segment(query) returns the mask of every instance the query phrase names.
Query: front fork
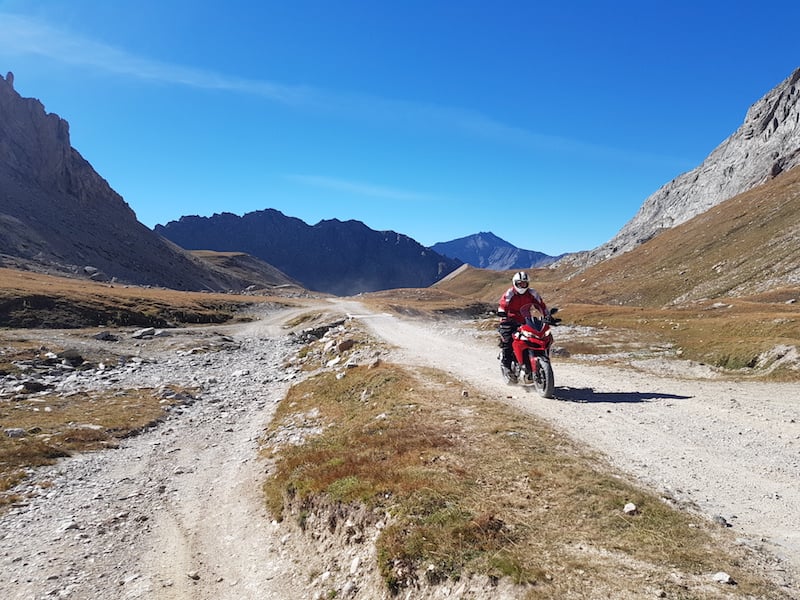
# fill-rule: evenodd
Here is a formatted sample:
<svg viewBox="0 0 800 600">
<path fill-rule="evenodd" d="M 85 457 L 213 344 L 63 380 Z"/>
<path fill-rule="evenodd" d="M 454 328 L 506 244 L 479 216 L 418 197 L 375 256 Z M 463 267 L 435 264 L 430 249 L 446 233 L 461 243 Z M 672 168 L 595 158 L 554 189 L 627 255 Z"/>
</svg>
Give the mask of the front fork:
<svg viewBox="0 0 800 600">
<path fill-rule="evenodd" d="M 530 370 L 535 371 L 537 362 L 536 351 L 532 348 L 527 347 L 523 348 L 513 348 L 514 357 L 521 370 L 527 369 Z"/>
<path fill-rule="evenodd" d="M 535 351 L 531 349 L 527 349 L 522 352 L 522 360 L 519 364 L 520 371 L 527 379 L 532 380 L 537 372 L 539 356 L 547 356 L 547 351 Z"/>
</svg>

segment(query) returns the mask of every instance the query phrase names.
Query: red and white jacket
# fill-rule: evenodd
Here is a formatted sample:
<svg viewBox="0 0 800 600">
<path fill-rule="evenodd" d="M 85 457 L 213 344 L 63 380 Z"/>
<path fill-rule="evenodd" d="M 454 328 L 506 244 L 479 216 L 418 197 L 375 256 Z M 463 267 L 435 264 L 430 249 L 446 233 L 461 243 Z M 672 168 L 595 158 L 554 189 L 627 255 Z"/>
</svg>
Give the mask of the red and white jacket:
<svg viewBox="0 0 800 600">
<path fill-rule="evenodd" d="M 500 298 L 498 310 L 506 313 L 507 319 L 511 319 L 519 324 L 524 324 L 526 316 L 531 316 L 531 309 L 538 311 L 543 317 L 547 316 L 549 312 L 539 293 L 529 287 L 524 294 L 518 294 L 512 286 Z"/>
</svg>

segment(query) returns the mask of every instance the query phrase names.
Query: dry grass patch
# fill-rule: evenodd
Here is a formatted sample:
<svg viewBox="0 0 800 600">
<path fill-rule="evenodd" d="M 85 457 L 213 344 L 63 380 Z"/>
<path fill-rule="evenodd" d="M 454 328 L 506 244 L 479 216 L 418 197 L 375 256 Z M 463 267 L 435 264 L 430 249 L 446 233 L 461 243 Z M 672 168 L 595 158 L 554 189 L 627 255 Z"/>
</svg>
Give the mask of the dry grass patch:
<svg viewBox="0 0 800 600">
<path fill-rule="evenodd" d="M 14 336 L 8 336 L 0 334 L 0 376 L 11 374 L 18 374 L 23 372 L 18 363 L 25 361 L 32 361 L 40 358 L 43 352 L 50 351 L 57 353 L 64 349 L 55 347 L 44 349 L 38 341 L 24 339 Z"/>
<path fill-rule="evenodd" d="M 45 275 L 11 269 L 0 269 L 0 326 L 20 328 L 34 327 L 61 328 L 78 328 L 96 326 L 144 326 L 164 327 L 174 323 L 223 323 L 240 316 L 247 307 L 263 303 L 290 304 L 285 299 L 262 296 L 242 296 L 231 294 L 188 292 L 112 284 Z"/>
<path fill-rule="evenodd" d="M 496 309 L 496 305 L 476 300 L 441 289 L 433 288 L 406 288 L 362 294 L 358 299 L 373 310 L 388 312 L 410 316 L 436 317 L 443 316 L 453 316 L 472 317 L 483 315 Z"/>
<path fill-rule="evenodd" d="M 333 506 L 361 506 L 390 516 L 377 541 L 379 566 L 388 589 L 397 592 L 416 583 L 454 580 L 474 574 L 513 580 L 536 598 L 635 597 L 646 591 L 664 590 L 671 597 L 761 597 L 774 588 L 744 567 L 745 557 L 726 533 L 698 516 L 676 510 L 655 495 L 626 481 L 596 456 L 580 448 L 549 427 L 505 405 L 463 390 L 435 371 L 412 372 L 393 365 L 349 369 L 343 379 L 327 372 L 294 386 L 280 406 L 266 438 L 275 459 L 275 470 L 265 486 L 268 508 L 278 517 L 293 513 L 303 527 L 310 511 Z M 710 584 L 712 574 L 726 570 L 739 584 L 725 589 Z M 626 515 L 622 509 L 629 501 L 637 505 L 637 515 Z"/>
<path fill-rule="evenodd" d="M 456 296 L 490 304 L 493 308 L 497 308 L 497 303 L 500 297 L 511 285 L 512 277 L 519 269 L 513 270 L 499 271 L 469 267 L 460 271 L 457 275 L 443 279 L 432 286 L 437 290 L 450 293 Z M 564 281 L 565 274 L 562 269 L 537 268 L 524 270 L 530 275 L 531 287 L 540 292 L 546 301 L 553 295 L 553 290 Z"/>
<path fill-rule="evenodd" d="M 120 439 L 133 435 L 158 423 L 172 406 L 194 401 L 190 390 L 167 387 L 156 389 L 149 388 L 108 391 L 81 392 L 67 396 L 39 395 L 21 399 L 5 399 L 0 402 L 0 495 L 0 506 L 11 504 L 19 498 L 6 493 L 27 476 L 32 468 L 55 463 L 56 459 L 80 452 L 115 447 Z"/>
<path fill-rule="evenodd" d="M 618 338 L 641 341 L 648 345 L 673 347 L 675 356 L 725 369 L 736 375 L 766 376 L 773 380 L 800 381 L 800 371 L 797 362 L 775 367 L 766 357 L 776 348 L 797 346 L 800 339 L 800 306 L 796 304 L 756 302 L 744 299 L 729 299 L 725 301 L 707 301 L 686 306 L 667 309 L 586 305 L 570 305 L 562 312 L 568 323 L 587 326 L 597 329 L 586 342 L 594 338 L 599 354 L 601 342 Z"/>
</svg>

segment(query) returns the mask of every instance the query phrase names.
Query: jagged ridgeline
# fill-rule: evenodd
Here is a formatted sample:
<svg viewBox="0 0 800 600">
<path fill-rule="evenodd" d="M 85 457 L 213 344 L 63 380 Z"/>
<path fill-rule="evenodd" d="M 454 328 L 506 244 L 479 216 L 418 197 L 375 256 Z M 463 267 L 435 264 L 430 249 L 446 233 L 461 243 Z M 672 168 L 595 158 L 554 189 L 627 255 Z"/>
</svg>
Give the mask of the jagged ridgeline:
<svg viewBox="0 0 800 600">
<path fill-rule="evenodd" d="M 236 250 L 245 252 L 266 261 L 300 282 L 308 289 L 342 295 L 395 288 L 428 287 L 461 265 L 461 261 L 445 257 L 423 246 L 408 236 L 392 231 L 375 231 L 358 221 L 323 220 L 312 226 L 295 217 L 288 217 L 273 208 L 239 216 L 229 213 L 216 214 L 210 217 L 186 216 L 162 226 L 156 226 L 155 231 L 184 248 L 223 251 Z"/>
<path fill-rule="evenodd" d="M 518 248 L 490 232 L 479 232 L 479 233 L 449 241 L 434 244 L 431 249 L 443 255 L 458 259 L 475 267 L 494 270 L 509 270 L 534 268 L 546 266 L 552 263 L 562 256 L 551 256 L 541 252 Z"/>
<path fill-rule="evenodd" d="M 138 221 L 132 209 L 70 144 L 69 124 L 57 115 L 48 113 L 39 100 L 21 97 L 15 90 L 12 73 L 0 78 L 0 187 L 4 192 L 0 215 L 0 253 L 3 265 L 78 275 L 186 290 L 240 290 L 253 285 L 279 285 L 300 282 L 310 289 L 341 295 L 398 287 L 426 287 L 461 265 L 460 261 L 437 255 L 407 236 L 391 231 L 374 231 L 358 221 L 325 221 L 313 226 L 269 210 L 238 217 L 227 214 L 207 218 L 187 217 L 152 231 Z M 247 253 L 265 262 L 252 273 L 242 272 L 248 261 L 239 261 L 237 270 L 226 269 L 186 250 L 211 250 Z"/>
<path fill-rule="evenodd" d="M 444 247 L 426 248 L 407 236 L 393 231 L 375 231 L 358 221 L 323 220 L 313 226 L 269 208 L 240 216 L 224 213 L 209 217 L 187 216 L 151 230 L 138 221 L 132 209 L 70 144 L 69 124 L 57 115 L 47 113 L 39 100 L 21 97 L 16 91 L 14 77 L 10 72 L 0 83 L 0 265 L 186 290 L 240 290 L 255 285 L 301 284 L 308 289 L 340 295 L 395 288 L 429 286 L 472 259 L 451 252 L 452 259 L 436 251 Z M 709 155 L 701 165 L 666 184 L 646 200 L 637 215 L 611 240 L 594 250 L 560 258 L 554 265 L 580 269 L 619 255 L 741 193 L 766 182 L 800 164 L 800 68 L 748 109 L 743 125 Z M 552 258 L 497 244 L 488 256 L 478 253 L 473 258 L 486 268 L 504 269 L 540 266 Z M 266 264 L 249 274 L 240 261 L 237 269 L 226 268 L 222 261 L 210 261 L 187 250 L 245 253 Z M 489 233 L 472 236 L 473 246 L 484 244 Z M 463 250 L 475 254 L 475 246 Z"/>
</svg>

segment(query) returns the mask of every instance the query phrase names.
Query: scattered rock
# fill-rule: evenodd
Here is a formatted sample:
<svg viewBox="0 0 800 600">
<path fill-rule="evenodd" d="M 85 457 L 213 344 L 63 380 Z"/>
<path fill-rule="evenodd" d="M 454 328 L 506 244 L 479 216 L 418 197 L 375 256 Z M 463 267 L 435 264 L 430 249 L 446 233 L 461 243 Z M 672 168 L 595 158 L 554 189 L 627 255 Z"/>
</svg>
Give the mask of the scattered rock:
<svg viewBox="0 0 800 600">
<path fill-rule="evenodd" d="M 146 588 L 169 587 L 180 583 L 144 572 L 141 566 L 124 563 L 131 550 L 153 541 L 158 522 L 155 515 L 179 504 L 193 478 L 203 470 L 202 462 L 193 462 L 198 453 L 190 454 L 190 444 L 176 432 L 184 425 L 203 437 L 204 452 L 228 443 L 254 413 L 246 412 L 256 402 L 273 405 L 271 394 L 286 373 L 287 356 L 293 356 L 297 349 L 265 340 L 229 341 L 229 345 L 211 343 L 211 338 L 189 340 L 189 344 L 204 344 L 203 354 L 179 353 L 176 348 L 190 345 L 171 340 L 137 343 L 122 335 L 121 348 L 128 344 L 141 356 L 130 356 L 104 369 L 65 369 L 60 363 L 24 377 L 7 376 L 0 383 L 0 391 L 7 391 L 27 380 L 38 381 L 61 395 L 88 389 L 108 389 L 110 385 L 124 387 L 148 386 L 166 401 L 177 393 L 159 385 L 171 380 L 190 385 L 198 391 L 185 394 L 185 404 L 174 411 L 175 416 L 146 437 L 148 441 L 122 463 L 108 462 L 109 453 L 95 453 L 66 461 L 46 471 L 48 486 L 23 488 L 31 493 L 24 506 L 15 507 L 2 521 L 4 550 L 0 557 L 3 579 L 13 582 L 22 597 L 63 597 L 95 599 L 119 596 L 119 584 L 126 584 L 126 597 L 149 597 Z M 312 588 L 308 578 L 293 582 L 305 591 L 300 595 L 282 597 L 369 597 L 374 569 L 371 542 L 389 519 L 385 514 L 370 517 L 384 522 L 365 523 L 345 513 L 337 513 L 335 521 L 317 517 L 329 537 L 316 537 L 320 527 L 285 534 L 292 519 L 275 526 L 275 539 L 269 560 L 300 556 L 312 546 L 321 548 L 314 556 L 321 566 Z M 183 585 L 205 598 L 221 579 L 217 565 L 197 555 L 169 574 L 185 574 Z M 430 572 L 410 573 L 406 564 L 392 565 L 393 572 L 403 580 L 441 584 L 439 597 L 514 597 L 503 594 L 472 596 L 458 592 L 465 582 L 446 582 L 447 574 L 433 566 Z M 293 425 L 280 432 L 280 443 L 297 443 L 321 430 L 319 410 L 299 412 Z M 379 365 L 381 360 L 357 343 L 354 354 L 365 364 Z M 245 580 L 226 573 L 227 586 L 243 590 Z M 115 473 L 111 485 L 99 484 L 98 472 Z M 233 435 L 220 436 L 221 427 L 209 428 L 217 420 Z M 315 355 L 315 368 L 322 367 L 329 356 Z M 362 402 L 372 401 L 372 390 L 361 389 Z M 638 508 L 630 502 L 623 509 L 626 514 L 637 514 Z M 50 573 L 59 575 L 45 587 L 41 581 Z M 209 486 L 201 498 L 214 502 Z M 155 347 L 171 347 L 171 352 L 156 354 Z M 649 589 L 657 597 L 667 597 L 665 591 Z M 240 456 L 223 467 L 229 469 L 242 460 Z M 338 330 L 329 335 L 334 342 L 343 333 Z M 231 483 L 225 476 L 220 480 L 221 488 Z M 730 576 L 718 583 L 735 585 Z M 710 586 L 708 569 L 702 585 Z M 252 434 L 254 452 L 258 434 Z M 79 572 L 70 561 L 80 562 Z M 388 419 L 386 412 L 375 418 Z"/>
<path fill-rule="evenodd" d="M 722 527 L 723 527 L 727 528 L 732 526 L 723 516 L 719 515 L 714 515 L 712 518 L 713 522 Z"/>
<path fill-rule="evenodd" d="M 137 339 L 141 339 L 155 336 L 156 331 L 154 327 L 149 327 L 138 330 L 131 335 L 132 338 Z"/>
<path fill-rule="evenodd" d="M 119 341 L 119 338 L 108 331 L 102 331 L 92 336 L 95 340 L 115 342 Z"/>
<path fill-rule="evenodd" d="M 352 349 L 355 344 L 354 340 L 350 338 L 340 341 L 337 347 L 337 352 L 342 353 Z"/>
<path fill-rule="evenodd" d="M 52 388 L 52 385 L 44 383 L 40 381 L 36 380 L 27 380 L 22 383 L 22 388 L 21 393 L 28 394 L 32 394 L 40 392 Z"/>
<path fill-rule="evenodd" d="M 83 357 L 79 351 L 75 349 L 67 349 L 57 354 L 57 357 L 61 359 L 64 363 L 73 366 L 77 366 L 81 365 L 84 361 Z"/>
<path fill-rule="evenodd" d="M 726 572 L 721 571 L 714 574 L 713 579 L 715 582 L 725 584 L 732 585 L 736 585 L 736 583 L 732 577 Z"/>
</svg>

